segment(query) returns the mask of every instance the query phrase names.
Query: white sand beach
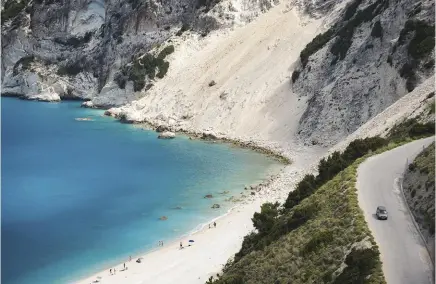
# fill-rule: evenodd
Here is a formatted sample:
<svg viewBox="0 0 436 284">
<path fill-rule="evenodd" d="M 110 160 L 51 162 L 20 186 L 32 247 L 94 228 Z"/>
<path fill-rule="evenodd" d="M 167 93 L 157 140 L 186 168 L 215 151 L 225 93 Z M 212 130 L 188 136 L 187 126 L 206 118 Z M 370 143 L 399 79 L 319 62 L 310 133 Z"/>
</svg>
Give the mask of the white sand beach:
<svg viewBox="0 0 436 284">
<path fill-rule="evenodd" d="M 86 279 L 80 281 L 77 283 L 93 283 L 100 275 L 99 283 L 158 283 L 163 284 L 184 283 L 188 284 L 205 283 L 210 276 L 214 275 L 221 270 L 223 265 L 227 262 L 228 258 L 239 250 L 243 238 L 249 231 L 253 229 L 251 218 L 254 212 L 260 208 L 261 201 L 258 200 L 252 203 L 238 207 L 223 217 L 216 220 L 217 226 L 216 228 L 206 226 L 198 232 L 172 243 L 165 244 L 161 248 L 143 256 L 142 263 L 137 263 L 138 256 L 132 258 L 132 262 L 126 261 L 127 270 L 123 271 L 123 262 L 116 267 L 116 275 L 110 275 L 109 268 Z M 183 241 L 184 249 L 179 248 L 179 241 Z M 191 246 L 188 246 L 190 238 L 195 241 Z"/>
</svg>

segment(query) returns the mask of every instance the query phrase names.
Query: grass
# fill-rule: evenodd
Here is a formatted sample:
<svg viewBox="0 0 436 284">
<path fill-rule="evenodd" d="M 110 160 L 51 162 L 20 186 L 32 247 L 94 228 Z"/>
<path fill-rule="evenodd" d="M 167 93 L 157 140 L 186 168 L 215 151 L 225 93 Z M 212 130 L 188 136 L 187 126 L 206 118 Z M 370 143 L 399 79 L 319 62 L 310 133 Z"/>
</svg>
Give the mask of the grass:
<svg viewBox="0 0 436 284">
<path fill-rule="evenodd" d="M 304 283 L 335 283 L 336 278 L 342 279 L 340 284 L 353 283 L 385 283 L 381 267 L 378 250 L 364 219 L 363 215 L 358 205 L 357 196 L 355 187 L 357 166 L 365 159 L 360 159 L 328 182 L 281 218 L 286 221 L 297 211 L 304 211 L 309 208 L 315 213 L 304 224 L 284 235 L 261 250 L 254 251 L 245 256 L 235 263 L 227 267 L 223 275 L 213 283 L 217 284 L 256 283 L 287 283 L 291 280 L 293 284 Z M 357 279 L 363 279 L 371 275 L 369 280 L 358 282 L 353 277 L 350 282 L 351 267 L 338 275 L 334 273 L 347 258 L 354 244 L 366 240 L 372 245 L 368 249 L 371 256 L 371 268 Z"/>
</svg>

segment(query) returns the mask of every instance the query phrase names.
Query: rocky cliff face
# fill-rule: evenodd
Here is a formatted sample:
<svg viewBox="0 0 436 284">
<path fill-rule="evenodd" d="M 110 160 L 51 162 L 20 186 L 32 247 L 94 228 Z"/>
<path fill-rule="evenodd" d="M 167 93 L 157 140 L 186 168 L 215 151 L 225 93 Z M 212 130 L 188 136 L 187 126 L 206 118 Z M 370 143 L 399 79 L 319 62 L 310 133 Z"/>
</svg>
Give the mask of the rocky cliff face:
<svg viewBox="0 0 436 284">
<path fill-rule="evenodd" d="M 434 200 L 435 194 L 435 144 L 433 143 L 422 151 L 409 166 L 404 175 L 403 188 L 407 203 L 412 212 L 421 232 L 426 240 L 433 260 L 434 260 L 435 230 L 435 204 Z"/>
<path fill-rule="evenodd" d="M 63 0 L 7 0 L 2 7 L 2 95 L 20 96 L 32 99 L 51 100 L 70 98 L 88 99 L 88 107 L 120 107 L 109 111 L 114 115 L 134 122 L 151 121 L 157 124 L 167 124 L 171 121 L 181 129 L 212 129 L 232 137 L 239 136 L 288 143 L 296 138 L 306 144 L 332 145 L 344 138 L 434 74 L 434 1 L 392 0 L 310 1 L 298 0 L 283 1 L 273 0 L 114 0 L 103 1 Z"/>
<path fill-rule="evenodd" d="M 272 6 L 273 2 L 268 0 L 248 1 L 224 1 L 220 2 L 212 0 L 107 0 L 7 0 L 2 3 L 2 95 L 18 96 L 35 98 L 41 93 L 47 92 L 56 93 L 62 98 L 76 98 L 87 99 L 96 98 L 95 103 L 103 107 L 125 104 L 144 95 L 143 89 L 155 79 L 144 67 L 140 58 L 154 49 L 157 53 L 170 43 L 165 43 L 170 37 L 176 35 L 181 36 L 187 29 L 205 35 L 212 30 L 246 23 Z M 163 59 L 155 58 L 151 61 L 153 68 L 163 67 L 159 78 L 165 75 L 168 64 Z"/>
<path fill-rule="evenodd" d="M 308 143 L 317 144 L 332 144 L 349 135 L 364 123 L 382 111 L 407 93 L 413 90 L 416 86 L 434 73 L 434 1 L 388 0 L 354 0 L 349 2 L 343 12 L 329 29 L 317 36 L 300 54 L 300 64 L 292 73 L 293 91 L 308 99 L 308 106 L 301 118 L 298 132 L 300 137 Z M 326 142 L 325 136 L 331 137 Z"/>
</svg>

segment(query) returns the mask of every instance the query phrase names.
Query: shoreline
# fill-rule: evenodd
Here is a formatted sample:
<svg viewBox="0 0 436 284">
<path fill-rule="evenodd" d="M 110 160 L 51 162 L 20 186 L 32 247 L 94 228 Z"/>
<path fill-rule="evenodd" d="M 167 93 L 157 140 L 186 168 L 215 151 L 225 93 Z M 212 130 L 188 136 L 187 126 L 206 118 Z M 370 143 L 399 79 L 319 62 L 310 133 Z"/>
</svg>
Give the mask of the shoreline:
<svg viewBox="0 0 436 284">
<path fill-rule="evenodd" d="M 112 277 L 109 273 L 109 267 L 91 275 L 71 281 L 73 283 L 96 283 L 97 277 L 101 277 L 100 283 L 184 283 L 189 284 L 204 283 L 213 275 L 220 273 L 225 263 L 239 251 L 243 239 L 253 228 L 251 219 L 254 213 L 259 211 L 261 204 L 266 202 L 283 201 L 292 187 L 310 168 L 306 168 L 308 162 L 314 162 L 313 158 L 318 156 L 317 152 L 295 146 L 287 152 L 285 148 L 277 147 L 267 141 L 263 142 L 250 140 L 245 137 L 233 138 L 221 133 L 216 134 L 211 131 L 200 131 L 180 126 L 176 127 L 161 123 L 154 123 L 145 120 L 141 122 L 123 121 L 122 118 L 106 110 L 105 115 L 117 119 L 120 123 L 131 124 L 149 130 L 155 130 L 159 126 L 163 126 L 177 133 L 196 139 L 213 143 L 228 143 L 234 146 L 255 151 L 273 158 L 282 164 L 279 170 L 274 174 L 267 175 L 265 179 L 255 185 L 246 186 L 242 191 L 246 190 L 249 195 L 242 198 L 236 195 L 235 205 L 226 212 L 211 220 L 219 220 L 217 228 L 209 230 L 206 225 L 210 223 L 199 224 L 192 230 L 175 237 L 162 247 L 156 247 L 145 252 L 139 250 L 137 256 L 127 263 L 130 270 L 120 272 Z M 194 245 L 185 250 L 178 250 L 178 242 L 182 239 L 186 243 L 188 237 L 196 239 Z M 167 262 L 182 256 L 185 261 L 170 265 Z M 121 271 L 123 261 L 112 267 L 116 267 L 117 271 Z M 138 256 L 143 257 L 143 262 L 139 264 L 135 262 Z M 201 139 L 209 134 L 213 134 L 212 139 Z M 198 277 L 192 278 L 193 273 L 202 274 Z M 178 272 L 166 271 L 170 268 L 178 270 Z M 298 158 L 290 163 L 290 157 Z M 208 257 L 209 261 L 203 262 L 204 257 Z M 251 195 L 250 191 L 255 191 L 255 196 Z M 104 110 L 93 106 L 95 110 Z M 188 252 L 181 256 L 181 251 Z"/>
<path fill-rule="evenodd" d="M 235 225 L 231 231 L 239 236 L 236 238 L 229 238 L 220 250 L 221 255 L 226 255 L 225 262 L 213 263 L 217 267 L 214 271 L 209 271 L 207 279 L 203 277 L 198 278 L 201 282 L 194 279 L 188 280 L 183 277 L 182 280 L 176 277 L 169 281 L 155 282 L 153 283 L 184 283 L 188 284 L 197 283 L 205 283 L 210 276 L 220 273 L 228 259 L 233 257 L 235 253 L 239 251 L 242 239 L 254 229 L 252 223 L 251 218 L 255 212 L 259 211 L 262 204 L 269 201 L 281 199 L 279 195 L 275 194 L 270 191 L 272 184 L 279 181 L 284 171 L 290 165 L 283 165 L 279 170 L 274 173 L 269 175 L 259 183 L 247 186 L 241 191 L 255 192 L 255 195 L 234 196 L 236 197 L 228 203 L 233 203 L 226 212 L 205 222 L 196 225 L 193 229 L 165 241 L 163 247 L 156 246 L 145 251 L 140 251 L 131 255 L 132 261 L 119 262 L 115 265 L 110 267 L 108 266 L 96 273 L 91 273 L 72 282 L 77 284 L 92 283 L 97 280 L 101 283 L 152 283 L 153 278 L 147 279 L 146 276 L 148 269 L 144 270 L 144 263 L 150 264 L 156 256 L 160 259 L 160 265 L 164 262 L 163 256 L 169 254 L 171 255 L 180 251 L 179 244 L 182 240 L 184 248 L 205 248 L 207 243 L 198 244 L 197 238 L 204 239 L 206 234 L 216 236 L 217 232 L 225 236 L 228 232 L 227 227 L 220 226 L 222 223 Z M 109 269 L 117 269 L 117 275 L 109 275 Z M 192 246 L 186 246 L 190 238 L 196 240 Z M 217 228 L 207 227 L 217 221 Z M 195 256 L 189 255 L 188 259 L 194 258 L 197 260 L 202 260 Z M 124 262 L 129 269 L 123 272 L 123 266 Z M 142 263 L 135 263 L 138 258 L 142 259 Z M 225 254 L 230 248 L 231 250 L 230 255 Z M 203 274 L 204 270 L 200 270 L 198 274 Z M 134 270 L 130 269 L 131 266 L 136 268 Z M 159 277 L 165 277 L 163 274 Z M 119 275 L 124 276 L 120 278 Z"/>
<path fill-rule="evenodd" d="M 199 225 L 197 229 L 165 243 L 163 247 L 157 247 L 147 252 L 132 256 L 132 261 L 121 262 L 114 266 L 106 268 L 92 275 L 73 282 L 78 284 L 93 283 L 97 280 L 101 283 L 149 283 L 170 284 L 177 283 L 196 284 L 205 283 L 210 277 L 219 273 L 227 262 L 240 248 L 243 237 L 253 230 L 252 223 L 250 219 L 264 201 L 259 199 L 248 204 L 240 204 L 231 208 L 228 212 L 213 219 L 209 222 Z M 217 222 L 217 227 L 209 229 L 207 225 Z M 109 270 L 115 268 L 118 272 L 114 275 L 110 275 Z M 195 240 L 192 245 L 188 247 L 188 240 Z M 179 249 L 179 242 L 183 243 L 183 249 Z M 128 269 L 123 271 L 124 262 Z M 135 261 L 141 257 L 141 264 Z"/>
<path fill-rule="evenodd" d="M 82 105 L 82 107 L 96 109 L 105 110 L 104 115 L 117 119 L 120 123 L 133 125 L 148 130 L 156 131 L 158 127 L 164 127 L 170 131 L 179 134 L 187 135 L 191 139 L 195 139 L 215 143 L 227 143 L 245 149 L 249 149 L 273 158 L 277 161 L 284 164 L 285 166 L 293 163 L 292 159 L 281 149 L 274 149 L 270 146 L 264 145 L 257 141 L 247 139 L 247 140 L 235 138 L 231 138 L 224 134 L 217 134 L 212 131 L 198 131 L 181 127 L 175 127 L 168 124 L 162 124 L 154 123 L 149 120 L 140 121 L 126 120 L 122 115 L 114 114 L 107 109 L 96 107 L 88 107 Z"/>
</svg>

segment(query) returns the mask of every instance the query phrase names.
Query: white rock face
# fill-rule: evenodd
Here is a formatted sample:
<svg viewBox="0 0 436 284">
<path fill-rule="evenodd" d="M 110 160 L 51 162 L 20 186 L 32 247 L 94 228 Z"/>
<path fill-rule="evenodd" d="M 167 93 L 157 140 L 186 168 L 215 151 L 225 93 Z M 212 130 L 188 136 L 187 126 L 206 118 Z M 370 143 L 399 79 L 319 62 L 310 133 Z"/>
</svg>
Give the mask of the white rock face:
<svg viewBox="0 0 436 284">
<path fill-rule="evenodd" d="M 61 99 L 58 93 L 57 93 L 52 90 L 48 90 L 41 93 L 35 94 L 30 94 L 26 97 L 31 100 L 35 100 L 51 102 L 57 102 L 61 100 Z"/>
<path fill-rule="evenodd" d="M 81 102 L 81 107 L 92 108 L 94 108 L 94 105 L 92 101 L 86 101 L 82 103 Z"/>
<path fill-rule="evenodd" d="M 159 134 L 158 137 L 160 139 L 171 139 L 175 138 L 175 133 L 169 131 L 165 131 L 165 132 Z"/>
</svg>

